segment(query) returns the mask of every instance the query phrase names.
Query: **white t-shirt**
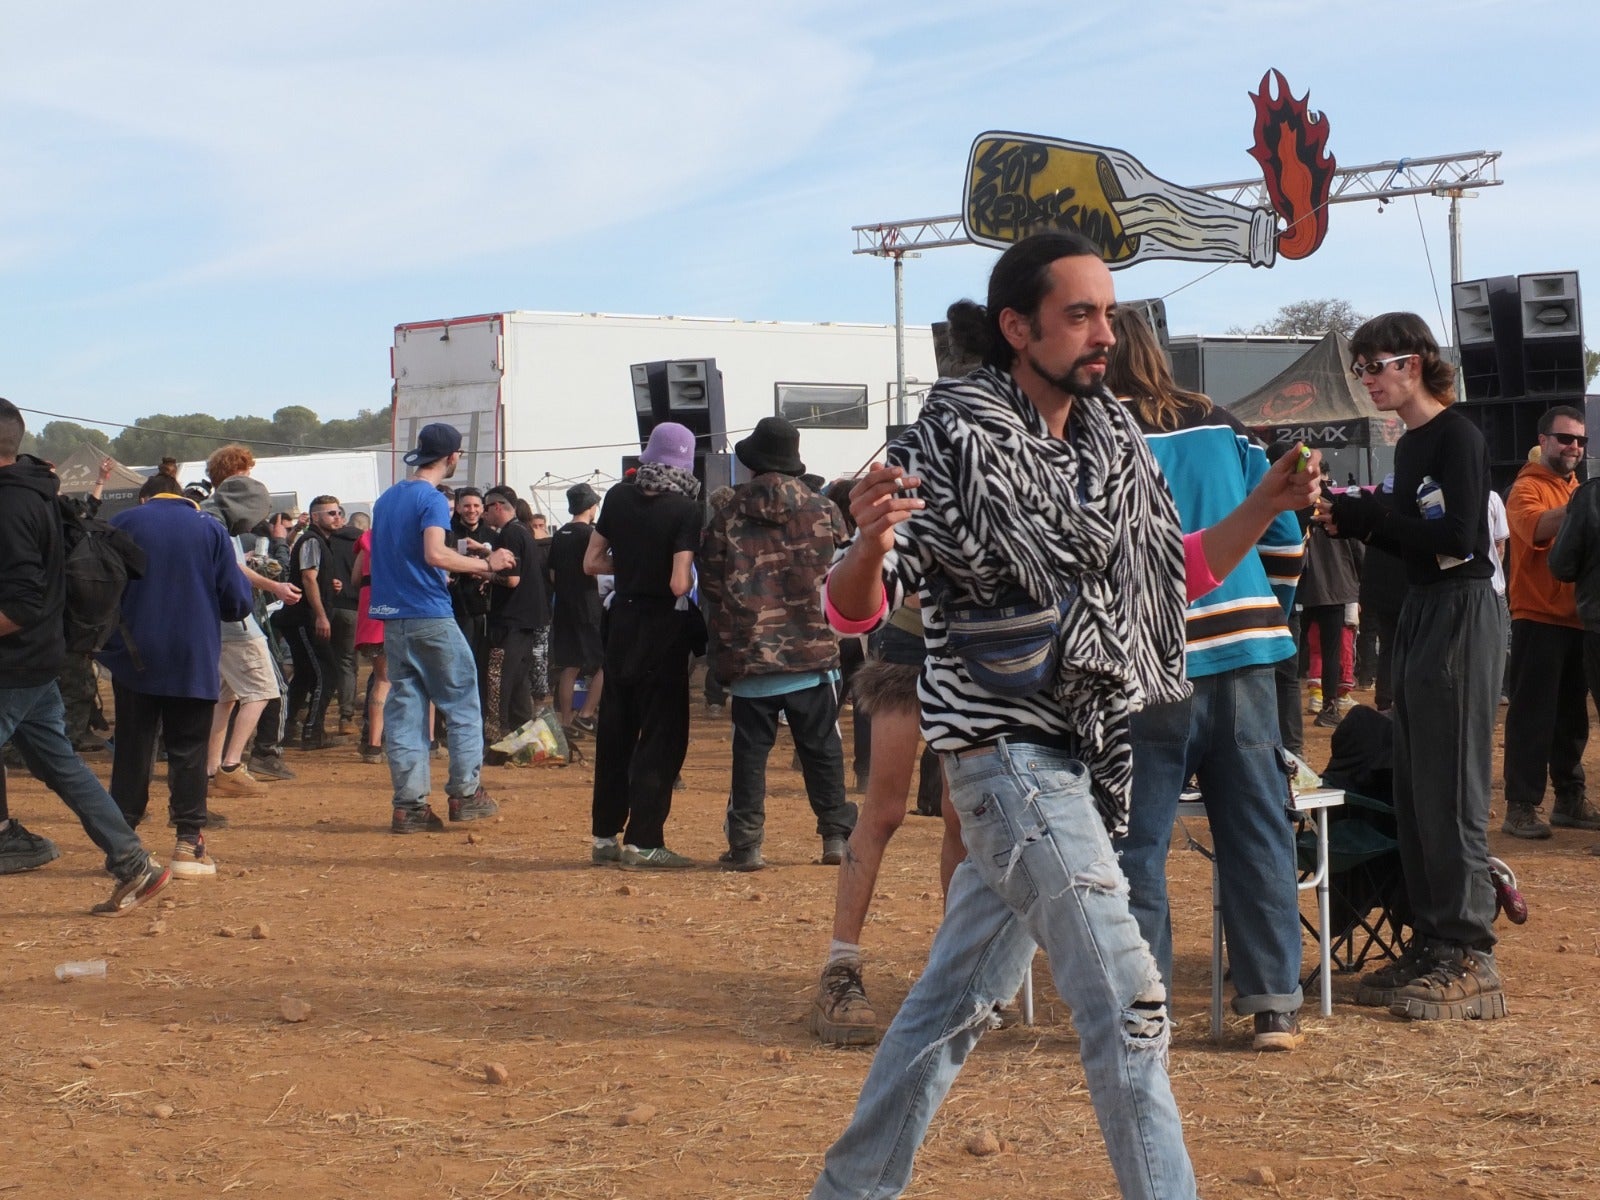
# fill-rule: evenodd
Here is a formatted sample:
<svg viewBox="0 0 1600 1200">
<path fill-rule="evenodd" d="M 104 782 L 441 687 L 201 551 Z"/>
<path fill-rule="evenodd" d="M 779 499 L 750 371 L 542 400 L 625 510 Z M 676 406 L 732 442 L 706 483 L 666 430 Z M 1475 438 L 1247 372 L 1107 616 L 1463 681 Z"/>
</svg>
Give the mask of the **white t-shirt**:
<svg viewBox="0 0 1600 1200">
<path fill-rule="evenodd" d="M 1488 493 L 1488 506 L 1489 557 L 1493 566 L 1492 586 L 1498 595 L 1505 595 L 1506 582 L 1498 544 L 1509 538 L 1509 527 L 1505 505 L 1499 494 L 1491 489 Z"/>
</svg>

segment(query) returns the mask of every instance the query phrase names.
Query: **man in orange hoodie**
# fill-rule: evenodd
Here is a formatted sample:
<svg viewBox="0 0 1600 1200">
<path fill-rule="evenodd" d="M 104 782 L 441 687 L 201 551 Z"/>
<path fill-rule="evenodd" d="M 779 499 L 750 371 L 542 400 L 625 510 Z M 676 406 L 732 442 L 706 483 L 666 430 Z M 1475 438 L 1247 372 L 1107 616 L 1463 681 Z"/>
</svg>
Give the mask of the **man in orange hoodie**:
<svg viewBox="0 0 1600 1200">
<path fill-rule="evenodd" d="M 1502 832 L 1524 839 L 1550 838 L 1553 826 L 1600 830 L 1600 811 L 1586 799 L 1582 760 L 1588 737 L 1587 699 L 1583 669 L 1583 624 L 1577 613 L 1574 585 L 1558 581 L 1549 569 L 1549 552 L 1566 514 L 1568 501 L 1578 485 L 1574 472 L 1586 448 L 1584 413 L 1570 406 L 1553 406 L 1538 423 L 1539 458 L 1523 467 L 1508 493 L 1507 510 L 1511 534 L 1508 591 L 1512 627 L 1505 739 L 1504 782 L 1507 810 Z M 1548 777 L 1556 795 L 1549 824 L 1539 813 Z"/>
</svg>

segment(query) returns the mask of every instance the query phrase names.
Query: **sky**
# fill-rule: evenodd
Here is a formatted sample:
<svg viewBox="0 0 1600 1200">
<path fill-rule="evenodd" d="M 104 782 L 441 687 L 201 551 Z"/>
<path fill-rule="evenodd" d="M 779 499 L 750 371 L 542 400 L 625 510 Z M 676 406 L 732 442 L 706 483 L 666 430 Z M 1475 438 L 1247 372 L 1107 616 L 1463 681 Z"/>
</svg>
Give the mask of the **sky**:
<svg viewBox="0 0 1600 1200">
<path fill-rule="evenodd" d="M 389 354 L 395 324 L 514 309 L 893 323 L 892 267 L 855 249 L 854 225 L 959 212 L 967 153 L 980 132 L 1009 130 L 1123 148 L 1164 179 L 1191 185 L 1255 177 L 1250 93 L 1273 67 L 1324 116 L 1341 166 L 1498 149 L 1501 184 L 1463 201 L 1464 278 L 1569 269 L 1600 290 L 1600 87 L 1593 64 L 1600 7 L 1583 0 L 1195 0 L 1097 8 L 1027 0 L 1006 3 L 797 0 L 443 4 L 413 0 L 277 0 L 271 6 L 0 0 L 0 395 L 87 423 L 166 413 L 259 414 L 298 403 L 331 420 L 389 404 Z M 1286 302 L 1336 296 L 1365 312 L 1416 310 L 1450 341 L 1448 202 L 1426 198 L 1334 205 L 1326 241 L 1311 257 L 1272 268 L 1147 262 L 1116 273 L 1121 297 L 1165 296 L 1173 333 L 1216 333 L 1265 321 Z M 995 251 L 968 246 L 930 251 L 905 263 L 906 321 L 927 324 L 963 295 L 981 299 Z"/>
</svg>

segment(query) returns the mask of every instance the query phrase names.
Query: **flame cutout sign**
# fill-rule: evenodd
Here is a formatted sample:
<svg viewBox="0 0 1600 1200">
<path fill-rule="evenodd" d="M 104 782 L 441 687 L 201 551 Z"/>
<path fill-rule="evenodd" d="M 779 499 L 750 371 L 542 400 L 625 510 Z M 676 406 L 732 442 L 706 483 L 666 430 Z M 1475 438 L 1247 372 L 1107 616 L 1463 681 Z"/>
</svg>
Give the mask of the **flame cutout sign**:
<svg viewBox="0 0 1600 1200">
<path fill-rule="evenodd" d="M 1301 259 L 1319 247 L 1327 231 L 1327 205 L 1335 163 L 1324 151 L 1329 128 L 1324 120 L 1293 99 L 1281 72 L 1269 71 L 1253 100 L 1257 108 L 1255 157 L 1263 166 L 1273 207 L 1253 208 L 1161 179 L 1125 150 L 1010 132 L 986 132 L 974 140 L 964 181 L 963 224 L 972 242 L 1003 248 L 1035 232 L 1068 229 L 1085 235 L 1099 247 L 1103 258 L 1114 270 L 1153 259 L 1248 263 L 1270 268 L 1279 256 Z M 1269 98 L 1272 83 L 1281 99 Z"/>
<path fill-rule="evenodd" d="M 1250 93 L 1256 111 L 1255 142 L 1249 152 L 1263 169 L 1265 183 L 1277 212 L 1287 223 L 1277 240 L 1277 253 L 1288 259 L 1304 259 L 1320 246 L 1328 230 L 1328 201 L 1336 166 L 1336 159 L 1325 152 L 1330 127 L 1320 113 L 1308 109 L 1309 92 L 1297 102 L 1284 76 L 1274 68 L 1262 77 L 1259 93 Z"/>
</svg>

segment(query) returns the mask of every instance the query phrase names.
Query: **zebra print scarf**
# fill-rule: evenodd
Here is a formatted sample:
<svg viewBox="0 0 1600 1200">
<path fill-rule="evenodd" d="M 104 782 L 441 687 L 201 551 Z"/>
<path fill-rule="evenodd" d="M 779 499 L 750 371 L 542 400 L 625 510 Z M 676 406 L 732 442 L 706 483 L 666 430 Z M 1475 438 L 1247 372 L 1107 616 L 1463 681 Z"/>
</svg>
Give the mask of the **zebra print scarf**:
<svg viewBox="0 0 1600 1200">
<path fill-rule="evenodd" d="M 942 427 L 954 454 L 917 456 L 929 520 L 914 519 L 915 535 L 932 534 L 930 550 L 956 595 L 993 606 L 1007 590 L 1020 587 L 1038 604 L 1052 604 L 1075 586 L 1078 595 L 1061 629 L 1061 664 L 1051 692 L 1080 740 L 1100 811 L 1112 830 L 1125 828 L 1131 787 L 1130 715 L 1150 705 L 1179 700 L 1190 694 L 1184 671 L 1185 570 L 1180 525 L 1173 501 L 1139 430 L 1124 408 L 1107 392 L 1074 402 L 1066 438 L 1052 438 L 1039 414 L 1008 373 L 987 366 L 960 380 L 941 380 L 923 406 L 921 420 Z"/>
</svg>

